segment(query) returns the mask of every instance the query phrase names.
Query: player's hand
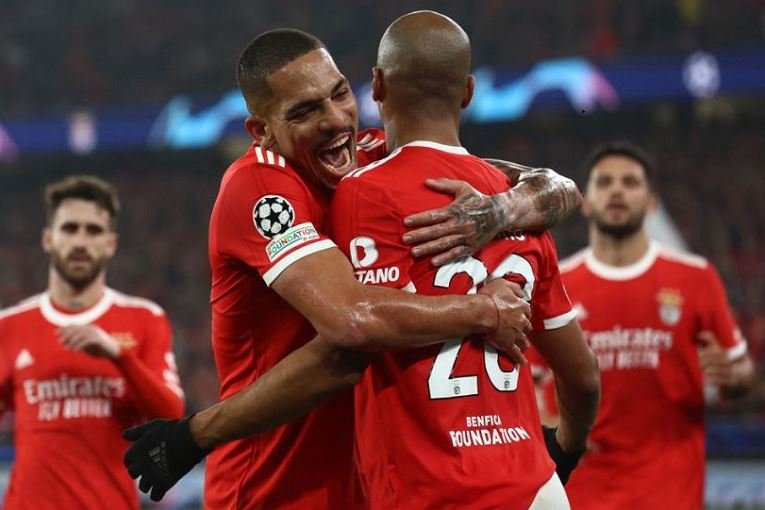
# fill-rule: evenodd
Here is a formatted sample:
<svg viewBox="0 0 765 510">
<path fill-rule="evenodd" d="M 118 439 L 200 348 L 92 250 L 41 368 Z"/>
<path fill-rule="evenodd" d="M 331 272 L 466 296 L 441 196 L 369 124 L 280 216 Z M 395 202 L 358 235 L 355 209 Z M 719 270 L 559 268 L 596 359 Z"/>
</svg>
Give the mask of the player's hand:
<svg viewBox="0 0 765 510">
<path fill-rule="evenodd" d="M 557 427 L 554 428 L 543 425 L 542 429 L 545 442 L 549 455 L 556 465 L 556 472 L 562 484 L 566 484 L 571 473 L 578 463 L 585 450 L 581 449 L 573 452 L 568 452 L 564 451 L 557 437 L 558 429 Z"/>
<path fill-rule="evenodd" d="M 485 340 L 498 350 L 507 354 L 515 364 L 526 364 L 527 360 L 523 352 L 529 345 L 525 335 L 531 331 L 531 310 L 529 304 L 524 298 L 524 293 L 519 284 L 502 279 L 496 279 L 483 286 L 478 292 L 490 296 L 497 308 L 498 314 L 498 326 L 493 335 L 488 336 Z"/>
<path fill-rule="evenodd" d="M 113 360 L 118 358 L 122 349 L 117 341 L 100 327 L 93 325 L 74 325 L 63 327 L 58 330 L 58 337 L 63 346 L 70 350 L 78 350 L 83 351 L 93 356 L 108 358 Z"/>
<path fill-rule="evenodd" d="M 733 367 L 733 363 L 729 358 L 727 353 L 720 345 L 715 335 L 710 331 L 701 331 L 698 336 L 699 344 L 698 351 L 699 359 L 705 383 L 715 386 L 733 386 L 735 383 L 735 373 Z"/>
<path fill-rule="evenodd" d="M 454 195 L 455 199 L 450 205 L 409 216 L 404 221 L 406 226 L 414 229 L 404 234 L 403 241 L 407 244 L 415 245 L 412 249 L 413 257 L 435 255 L 432 262 L 435 266 L 440 266 L 472 254 L 484 246 L 507 227 L 506 215 L 499 196 L 482 194 L 465 181 L 442 179 L 426 179 L 425 184 L 433 190 Z"/>
<path fill-rule="evenodd" d="M 211 451 L 202 449 L 194 442 L 189 427 L 190 415 L 180 420 L 172 420 L 156 419 L 142 425 L 128 429 L 123 432 L 123 438 L 133 442 L 124 455 L 124 463 L 133 479 L 140 478 L 139 489 L 144 493 L 151 491 L 150 498 L 154 501 L 159 501 L 169 489 L 173 486 Z"/>
</svg>

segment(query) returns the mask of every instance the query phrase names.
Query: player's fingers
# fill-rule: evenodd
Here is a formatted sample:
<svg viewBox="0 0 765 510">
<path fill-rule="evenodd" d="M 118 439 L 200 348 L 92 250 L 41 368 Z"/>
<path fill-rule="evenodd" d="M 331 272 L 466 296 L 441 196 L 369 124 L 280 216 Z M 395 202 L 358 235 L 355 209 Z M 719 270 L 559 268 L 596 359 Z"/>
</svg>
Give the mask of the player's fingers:
<svg viewBox="0 0 765 510">
<path fill-rule="evenodd" d="M 145 464 L 141 462 L 136 461 L 125 465 L 132 479 L 136 479 L 141 475 L 145 474 Z"/>
<path fill-rule="evenodd" d="M 528 360 L 522 352 L 518 345 L 513 345 L 508 353 L 515 364 L 524 365 L 528 363 Z"/>
<path fill-rule="evenodd" d="M 139 489 L 144 493 L 148 493 L 149 491 L 152 487 L 152 483 L 150 479 L 145 476 L 140 477 L 139 485 Z"/>
<path fill-rule="evenodd" d="M 444 193 L 455 195 L 464 190 L 466 183 L 463 181 L 445 178 L 440 178 L 436 179 L 426 179 L 425 185 L 432 190 Z"/>
<path fill-rule="evenodd" d="M 418 258 L 425 256 L 439 254 L 459 246 L 465 246 L 465 240 L 463 235 L 448 235 L 438 239 L 421 244 L 412 248 L 412 255 Z"/>
<path fill-rule="evenodd" d="M 526 337 L 522 337 L 517 343 L 518 346 L 522 352 L 526 350 L 530 347 L 530 343 Z"/>
<path fill-rule="evenodd" d="M 166 488 L 161 488 L 155 485 L 150 495 L 150 499 L 153 501 L 157 502 L 161 500 L 164 496 L 167 490 Z"/>
<path fill-rule="evenodd" d="M 432 263 L 435 267 L 439 267 L 468 256 L 472 254 L 472 250 L 469 246 L 461 245 L 450 249 L 444 253 L 437 255 L 432 259 Z"/>
<path fill-rule="evenodd" d="M 517 297 L 522 299 L 525 298 L 525 294 L 522 287 L 517 283 L 515 282 L 509 282 L 509 286 L 515 295 Z"/>
<path fill-rule="evenodd" d="M 432 225 L 426 226 L 413 230 L 407 232 L 402 236 L 402 240 L 407 244 L 421 244 L 430 241 L 436 240 L 445 236 L 453 234 L 462 233 L 462 229 L 453 221 L 449 219 L 446 221 Z"/>
<path fill-rule="evenodd" d="M 131 427 L 123 431 L 122 436 L 125 440 L 130 441 L 135 441 L 144 435 L 147 430 L 150 426 L 152 422 L 148 422 L 137 426 Z"/>
<path fill-rule="evenodd" d="M 452 218 L 452 214 L 446 206 L 445 208 L 434 209 L 411 215 L 405 218 L 404 221 L 405 226 L 410 227 L 421 227 L 428 226 L 443 222 Z M 405 243 L 406 242 L 406 235 L 405 238 Z"/>
</svg>

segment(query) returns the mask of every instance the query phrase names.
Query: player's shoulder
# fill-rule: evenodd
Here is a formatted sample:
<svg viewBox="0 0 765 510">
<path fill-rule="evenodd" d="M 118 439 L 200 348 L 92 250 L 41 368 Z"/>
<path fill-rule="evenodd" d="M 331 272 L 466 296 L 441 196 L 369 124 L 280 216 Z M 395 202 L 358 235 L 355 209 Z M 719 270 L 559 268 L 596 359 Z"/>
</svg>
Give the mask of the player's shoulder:
<svg viewBox="0 0 765 510">
<path fill-rule="evenodd" d="M 572 272 L 584 266 L 588 249 L 589 248 L 584 248 L 564 258 L 559 261 L 559 269 L 562 274 Z"/>
<path fill-rule="evenodd" d="M 165 316 L 165 312 L 163 308 L 154 301 L 144 298 L 127 294 L 110 288 L 106 291 L 110 293 L 113 306 L 124 309 L 130 309 L 148 313 L 154 316 L 159 317 Z"/>
<path fill-rule="evenodd" d="M 19 302 L 6 308 L 0 310 L 0 321 L 10 320 L 16 318 L 22 317 L 26 314 L 34 311 L 40 308 L 41 299 L 43 294 L 41 293 L 26 298 Z"/>
<path fill-rule="evenodd" d="M 657 258 L 669 265 L 691 271 L 698 270 L 704 271 L 709 269 L 710 265 L 707 259 L 697 254 L 683 251 L 663 245 L 657 243 Z"/>
<path fill-rule="evenodd" d="M 383 130 L 376 128 L 367 128 L 358 132 L 356 146 L 357 151 L 370 152 L 375 150 L 385 145 L 386 141 L 385 134 Z"/>
<path fill-rule="evenodd" d="M 294 170 L 284 157 L 274 151 L 260 147 L 256 145 L 252 145 L 247 152 L 232 163 L 225 172 L 221 182 L 220 194 L 239 191 L 255 186 L 262 182 L 268 185 L 268 181 L 279 180 L 285 178 L 293 178 L 295 174 Z"/>
</svg>

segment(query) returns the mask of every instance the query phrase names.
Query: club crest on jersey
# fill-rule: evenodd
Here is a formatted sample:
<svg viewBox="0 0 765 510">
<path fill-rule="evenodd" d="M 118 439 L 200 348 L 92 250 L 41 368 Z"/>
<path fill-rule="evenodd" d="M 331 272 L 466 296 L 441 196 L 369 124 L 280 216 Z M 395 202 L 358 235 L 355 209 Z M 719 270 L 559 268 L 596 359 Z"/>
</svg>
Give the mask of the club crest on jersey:
<svg viewBox="0 0 765 510">
<path fill-rule="evenodd" d="M 137 341 L 131 332 L 118 332 L 109 334 L 117 341 L 121 349 L 129 349 L 134 347 L 137 345 Z"/>
<path fill-rule="evenodd" d="M 263 237 L 271 239 L 282 234 L 293 225 L 295 218 L 294 210 L 289 201 L 282 197 L 277 195 L 265 195 L 254 206 L 252 214 L 254 226 Z"/>
<path fill-rule="evenodd" d="M 656 298 L 659 305 L 658 311 L 661 319 L 666 325 L 673 326 L 677 324 L 681 318 L 682 312 L 683 297 L 679 291 L 672 289 L 661 289 L 657 295 Z"/>
</svg>

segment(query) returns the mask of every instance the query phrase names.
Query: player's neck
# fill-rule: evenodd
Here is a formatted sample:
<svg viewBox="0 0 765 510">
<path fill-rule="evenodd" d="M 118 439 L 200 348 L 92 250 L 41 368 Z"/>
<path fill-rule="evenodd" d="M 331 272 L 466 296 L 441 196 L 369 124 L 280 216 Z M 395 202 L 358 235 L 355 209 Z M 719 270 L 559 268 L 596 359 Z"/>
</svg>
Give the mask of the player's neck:
<svg viewBox="0 0 765 510">
<path fill-rule="evenodd" d="M 405 120 L 391 119 L 385 123 L 385 129 L 388 146 L 391 151 L 412 142 L 420 140 L 434 142 L 452 146 L 460 146 L 458 123 L 450 118 L 436 120 L 430 119 L 410 119 Z"/>
<path fill-rule="evenodd" d="M 624 238 L 618 238 L 602 233 L 594 225 L 590 227 L 590 245 L 593 255 L 596 259 L 604 264 L 616 267 L 622 267 L 631 265 L 639 261 L 648 252 L 650 245 L 650 240 L 644 228 L 639 230 L 632 235 Z"/>
<path fill-rule="evenodd" d="M 51 267 L 49 270 L 49 277 L 48 292 L 54 304 L 70 310 L 75 310 L 88 308 L 92 306 L 104 295 L 105 287 L 105 273 L 101 272 L 90 284 L 83 288 L 78 288 L 73 286 L 66 281 Z"/>
</svg>

